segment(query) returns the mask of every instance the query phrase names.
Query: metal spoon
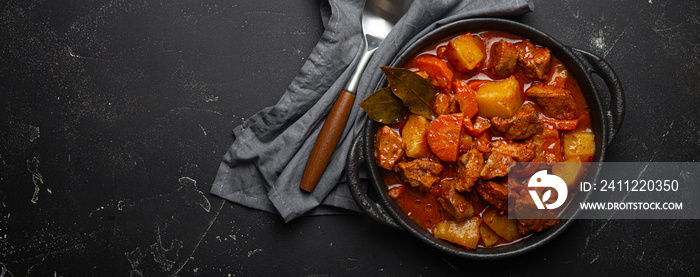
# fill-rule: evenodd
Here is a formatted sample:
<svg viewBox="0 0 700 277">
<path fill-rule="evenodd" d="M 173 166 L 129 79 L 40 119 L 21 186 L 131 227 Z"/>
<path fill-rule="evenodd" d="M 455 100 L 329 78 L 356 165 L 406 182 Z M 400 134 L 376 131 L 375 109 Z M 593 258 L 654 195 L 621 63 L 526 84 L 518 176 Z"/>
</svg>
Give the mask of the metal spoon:
<svg viewBox="0 0 700 277">
<path fill-rule="evenodd" d="M 304 191 L 312 192 L 325 169 L 333 153 L 344 128 L 353 105 L 356 91 L 361 76 L 369 60 L 380 44 L 398 21 L 402 17 L 412 4 L 413 0 L 367 0 L 364 5 L 362 15 L 362 27 L 364 38 L 363 53 L 350 79 L 336 100 L 327 118 L 315 143 L 305 169 L 300 186 Z"/>
</svg>

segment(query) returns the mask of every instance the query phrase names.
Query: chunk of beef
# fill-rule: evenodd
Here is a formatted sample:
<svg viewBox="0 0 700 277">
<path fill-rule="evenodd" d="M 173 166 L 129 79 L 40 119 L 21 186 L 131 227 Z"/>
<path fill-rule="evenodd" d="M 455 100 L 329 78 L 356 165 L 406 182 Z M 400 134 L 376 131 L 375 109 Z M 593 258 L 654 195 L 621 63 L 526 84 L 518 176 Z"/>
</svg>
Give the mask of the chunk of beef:
<svg viewBox="0 0 700 277">
<path fill-rule="evenodd" d="M 503 210 L 507 206 L 508 200 L 508 187 L 504 184 L 491 180 L 482 180 L 475 186 L 476 190 L 482 198 L 488 203 L 499 209 Z"/>
<path fill-rule="evenodd" d="M 561 143 L 558 131 L 550 128 L 545 128 L 542 132 L 537 134 L 533 136 L 530 140 L 534 146 L 535 158 L 541 162 L 551 163 L 552 162 L 562 162 Z"/>
<path fill-rule="evenodd" d="M 459 150 L 461 152 L 466 151 L 472 148 L 472 144 L 475 140 L 470 136 L 466 130 L 467 129 L 463 129 L 460 135 Z"/>
<path fill-rule="evenodd" d="M 419 189 L 417 190 L 425 191 L 431 188 L 434 183 L 439 179 L 439 173 L 442 171 L 443 167 L 440 163 L 433 162 L 425 160 L 415 160 L 408 162 L 401 162 L 397 164 L 399 176 L 406 182 L 413 187 Z"/>
<path fill-rule="evenodd" d="M 536 110 L 534 104 L 525 102 L 511 118 L 504 119 L 499 117 L 493 117 L 491 120 L 492 125 L 498 130 L 504 133 L 504 137 L 511 139 L 526 139 L 531 136 L 542 131 L 543 125 L 540 121 Z"/>
<path fill-rule="evenodd" d="M 391 187 L 388 189 L 389 195 L 392 199 L 398 199 L 403 193 L 405 189 L 405 186 L 403 185 L 396 185 Z"/>
<path fill-rule="evenodd" d="M 437 114 L 440 115 L 456 113 L 460 112 L 460 108 L 457 101 L 451 96 L 443 93 L 439 93 L 436 97 L 434 102 L 433 107 Z"/>
<path fill-rule="evenodd" d="M 518 219 L 517 222 L 518 232 L 522 235 L 526 235 L 533 232 L 540 232 L 547 229 L 556 224 L 560 220 L 556 219 Z"/>
<path fill-rule="evenodd" d="M 567 80 L 569 79 L 569 73 L 564 64 L 556 58 L 552 58 L 551 64 L 550 71 L 546 84 L 561 88 L 565 88 Z"/>
<path fill-rule="evenodd" d="M 547 117 L 541 117 L 540 120 L 546 128 L 550 128 L 558 130 L 574 130 L 576 129 L 578 125 L 579 119 L 565 120 L 552 119 Z"/>
<path fill-rule="evenodd" d="M 388 126 L 383 126 L 379 131 L 378 129 L 375 139 L 375 158 L 379 166 L 388 170 L 392 170 L 395 163 L 404 156 L 405 141 L 401 137 Z"/>
<path fill-rule="evenodd" d="M 485 179 L 491 179 L 497 177 L 502 177 L 507 175 L 510 170 L 514 165 L 514 161 L 512 157 L 506 155 L 499 152 L 492 152 L 489 157 L 481 171 L 479 175 Z"/>
<path fill-rule="evenodd" d="M 500 40 L 491 46 L 491 59 L 490 61 L 491 71 L 494 75 L 502 77 L 506 77 L 512 74 L 517 66 L 518 58 L 518 52 L 514 45 L 504 40 Z"/>
<path fill-rule="evenodd" d="M 468 218 L 473 216 L 475 212 L 474 208 L 467 198 L 458 192 L 455 187 L 455 181 L 448 179 L 446 179 L 439 182 L 440 190 L 437 199 L 440 204 L 442 209 L 456 219 L 457 221 Z"/>
<path fill-rule="evenodd" d="M 491 151 L 490 145 L 491 147 L 490 141 L 492 137 L 491 135 L 491 131 L 490 130 L 486 130 L 475 138 L 476 145 L 476 149 L 483 153 L 487 153 Z"/>
<path fill-rule="evenodd" d="M 526 235 L 533 232 L 540 232 L 547 229 L 556 224 L 559 220 L 555 213 L 552 211 L 547 209 L 541 210 L 537 208 L 527 190 L 523 190 L 515 201 L 515 205 L 512 210 L 516 218 L 518 231 L 522 235 Z"/>
<path fill-rule="evenodd" d="M 510 141 L 502 140 L 491 142 L 492 151 L 497 152 L 513 157 L 516 161 L 521 162 L 528 162 L 532 160 L 535 156 L 534 145 L 531 141 L 519 142 Z"/>
<path fill-rule="evenodd" d="M 549 48 L 539 47 L 528 41 L 522 41 L 515 44 L 515 46 L 518 51 L 518 64 L 524 68 L 526 78 L 527 77 L 534 80 L 547 80 L 549 71 L 551 64 L 551 54 Z"/>
<path fill-rule="evenodd" d="M 479 116 L 478 115 L 476 119 L 473 123 L 470 118 L 465 117 L 463 125 L 465 125 L 465 129 L 466 128 L 468 133 L 473 136 L 477 136 L 479 135 L 492 126 L 491 122 L 486 118 Z"/>
<path fill-rule="evenodd" d="M 547 85 L 533 85 L 526 91 L 526 95 L 532 98 L 542 110 L 545 115 L 557 119 L 575 119 L 577 116 L 576 104 L 569 90 Z"/>
<path fill-rule="evenodd" d="M 458 159 L 457 164 L 455 183 L 455 187 L 458 191 L 462 192 L 466 191 L 470 191 L 472 186 L 473 186 L 480 176 L 481 169 L 484 165 L 484 160 L 482 154 L 476 149 L 472 149 L 464 154 Z"/>
</svg>

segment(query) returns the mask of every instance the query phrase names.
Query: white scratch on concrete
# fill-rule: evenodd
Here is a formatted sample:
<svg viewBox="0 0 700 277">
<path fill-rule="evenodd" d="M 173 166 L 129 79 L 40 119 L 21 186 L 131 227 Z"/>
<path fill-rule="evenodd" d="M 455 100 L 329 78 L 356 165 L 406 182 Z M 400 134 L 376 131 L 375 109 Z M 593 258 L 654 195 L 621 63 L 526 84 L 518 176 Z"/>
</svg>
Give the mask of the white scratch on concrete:
<svg viewBox="0 0 700 277">
<path fill-rule="evenodd" d="M 204 102 L 215 102 L 219 100 L 219 97 L 217 96 L 211 95 L 207 95 L 209 96 L 206 96 L 204 100 L 206 101 Z"/>
<path fill-rule="evenodd" d="M 29 159 L 26 161 L 28 170 L 31 174 L 32 181 L 34 185 L 34 193 L 31 199 L 31 203 L 32 203 L 36 204 L 38 200 L 38 195 L 40 191 L 39 184 L 40 182 L 43 186 L 43 176 L 38 172 L 38 168 L 40 163 L 39 159 L 35 156 L 30 161 Z"/>
<path fill-rule="evenodd" d="M 189 177 L 180 177 L 178 181 L 180 182 L 181 186 L 185 186 L 188 184 L 192 185 L 194 189 L 200 196 L 201 197 L 198 203 L 206 212 L 210 212 L 211 208 L 211 203 L 201 190 L 198 189 L 196 185 L 197 181 Z"/>
<path fill-rule="evenodd" d="M 208 109 L 195 108 L 187 107 L 177 107 L 179 108 L 174 108 L 169 111 L 172 113 L 180 114 L 180 111 L 197 111 L 211 113 L 216 114 L 221 116 L 224 115 L 220 112 L 214 110 Z"/>
<path fill-rule="evenodd" d="M 14 276 L 7 268 L 7 267 L 4 263 L 0 262 L 0 277 L 5 277 Z"/>
<path fill-rule="evenodd" d="M 125 255 L 131 266 L 130 275 L 130 277 L 139 277 L 143 276 L 143 272 L 139 269 L 139 265 L 141 264 L 142 260 L 146 255 L 138 246 L 137 248 L 130 252 L 126 252 Z"/>
<path fill-rule="evenodd" d="M 606 48 L 608 49 L 604 52 L 603 57 L 603 58 L 607 57 L 609 53 L 613 50 L 614 47 L 620 39 L 621 38 L 622 38 L 629 27 L 630 26 L 628 26 L 623 29 L 623 31 L 617 37 L 609 47 Z"/>
<path fill-rule="evenodd" d="M 33 142 L 40 137 L 40 131 L 39 127 L 29 125 L 30 130 L 29 137 L 29 141 L 32 142 Z"/>
<path fill-rule="evenodd" d="M 204 136 L 207 136 L 207 133 L 204 127 L 200 124 L 198 124 L 202 131 Z"/>
<path fill-rule="evenodd" d="M 214 223 L 217 219 L 226 202 L 223 199 L 214 217 L 209 223 L 207 227 L 203 233 L 200 237 L 199 240 L 190 253 L 188 258 L 179 266 L 171 276 L 176 276 L 189 261 L 190 260 L 195 258 L 193 256 L 196 251 L 201 243 L 203 239 L 208 233 L 210 229 Z"/>
<path fill-rule="evenodd" d="M 247 257 L 250 257 L 255 254 L 259 252 L 261 252 L 264 250 L 262 249 L 255 249 L 251 251 L 248 251 Z"/>
<path fill-rule="evenodd" d="M 600 50 L 601 50 L 605 49 L 606 45 L 603 33 L 603 29 L 599 30 L 598 29 L 598 33 L 593 35 L 592 39 L 591 41 L 594 47 Z"/>
<path fill-rule="evenodd" d="M 179 255 L 179 251 L 183 246 L 183 241 L 176 239 L 171 240 L 170 246 L 167 250 L 163 245 L 162 240 L 160 232 L 160 226 L 157 226 L 157 242 L 151 245 L 150 246 L 151 252 L 155 261 L 160 264 L 163 271 L 170 271 L 175 264 Z"/>
</svg>

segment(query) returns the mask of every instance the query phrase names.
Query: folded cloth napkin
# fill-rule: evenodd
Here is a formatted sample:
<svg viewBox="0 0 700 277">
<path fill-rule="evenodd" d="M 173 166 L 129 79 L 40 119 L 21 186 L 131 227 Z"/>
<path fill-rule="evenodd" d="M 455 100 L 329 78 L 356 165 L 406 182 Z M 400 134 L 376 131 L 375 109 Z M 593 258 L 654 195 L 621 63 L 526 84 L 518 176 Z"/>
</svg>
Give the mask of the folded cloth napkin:
<svg viewBox="0 0 700 277">
<path fill-rule="evenodd" d="M 357 104 L 373 92 L 382 75 L 378 67 L 390 64 L 395 56 L 407 45 L 436 28 L 454 21 L 475 16 L 494 16 L 516 14 L 531 11 L 534 7 L 532 0 L 457 0 L 427 1 L 415 0 L 409 10 L 395 26 L 371 59 L 360 81 L 354 106 L 340 140 L 329 164 L 313 192 L 309 193 L 300 189 L 299 185 L 309 156 L 326 116 L 338 95 L 350 77 L 359 58 L 362 43 L 361 16 L 364 1 L 330 0 L 320 6 L 325 30 L 316 46 L 299 72 L 277 104 L 264 109 L 233 130 L 235 139 L 223 158 L 211 190 L 212 194 L 249 207 L 280 214 L 286 222 L 305 214 L 328 214 L 351 211 L 359 211 L 345 183 L 344 168 L 352 140 L 359 134 L 367 118 Z"/>
</svg>

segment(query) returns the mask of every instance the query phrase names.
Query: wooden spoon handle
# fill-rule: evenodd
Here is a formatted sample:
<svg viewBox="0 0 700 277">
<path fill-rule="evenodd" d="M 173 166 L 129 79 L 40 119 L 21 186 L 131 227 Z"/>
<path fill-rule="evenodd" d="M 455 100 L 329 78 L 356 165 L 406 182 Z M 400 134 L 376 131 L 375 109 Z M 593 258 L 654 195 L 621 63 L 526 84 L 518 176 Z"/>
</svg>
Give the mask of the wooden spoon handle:
<svg viewBox="0 0 700 277">
<path fill-rule="evenodd" d="M 325 122 L 315 143 L 305 169 L 300 186 L 301 189 L 310 192 L 315 188 L 321 176 L 325 170 L 341 136 L 354 103 L 355 95 L 343 90 L 338 97 L 329 113 Z"/>
</svg>

